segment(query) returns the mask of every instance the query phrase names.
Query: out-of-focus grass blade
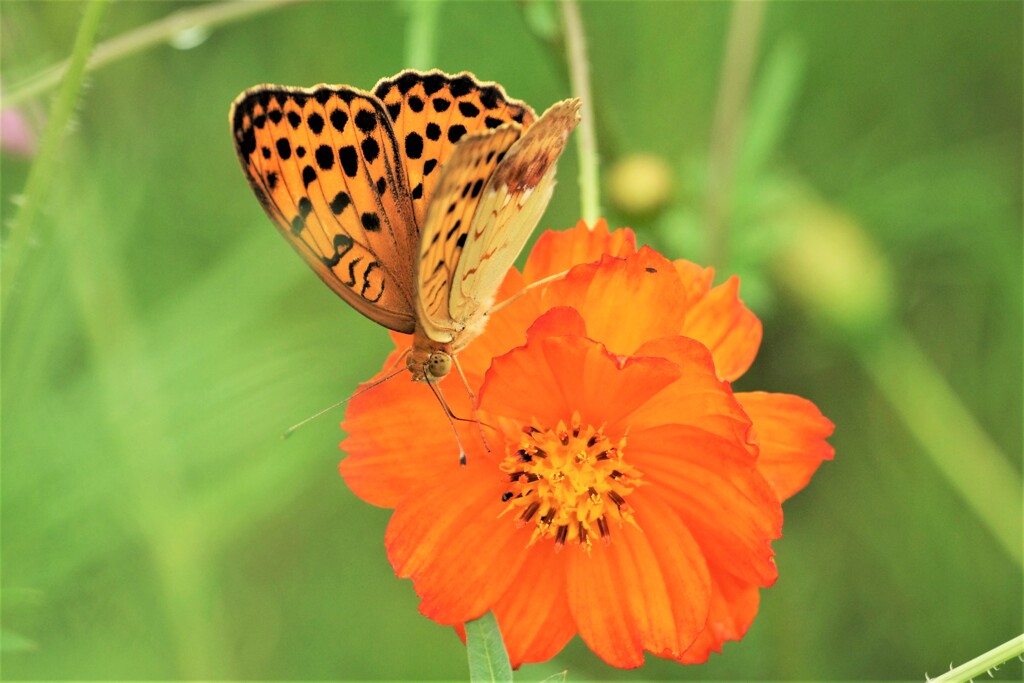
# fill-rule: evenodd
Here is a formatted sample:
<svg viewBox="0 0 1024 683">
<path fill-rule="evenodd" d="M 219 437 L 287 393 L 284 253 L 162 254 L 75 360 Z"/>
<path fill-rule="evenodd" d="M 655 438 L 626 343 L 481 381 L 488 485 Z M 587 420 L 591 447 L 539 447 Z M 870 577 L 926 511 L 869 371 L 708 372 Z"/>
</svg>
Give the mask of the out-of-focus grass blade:
<svg viewBox="0 0 1024 683">
<path fill-rule="evenodd" d="M 472 683 L 512 682 L 512 671 L 507 653 L 505 649 L 499 627 L 493 613 L 489 612 L 478 618 L 465 624 L 470 677 Z"/>
<path fill-rule="evenodd" d="M 20 652 L 36 650 L 39 646 L 34 642 L 20 635 L 9 631 L 4 630 L 0 632 L 0 651 L 5 652 Z"/>
<path fill-rule="evenodd" d="M 738 152 L 737 175 L 739 182 L 752 179 L 761 172 L 780 142 L 788 124 L 792 119 L 794 106 L 799 93 L 806 60 L 802 46 L 793 39 L 782 39 L 770 52 L 755 81 L 750 102 L 747 127 L 744 133 L 744 141 Z"/>
</svg>

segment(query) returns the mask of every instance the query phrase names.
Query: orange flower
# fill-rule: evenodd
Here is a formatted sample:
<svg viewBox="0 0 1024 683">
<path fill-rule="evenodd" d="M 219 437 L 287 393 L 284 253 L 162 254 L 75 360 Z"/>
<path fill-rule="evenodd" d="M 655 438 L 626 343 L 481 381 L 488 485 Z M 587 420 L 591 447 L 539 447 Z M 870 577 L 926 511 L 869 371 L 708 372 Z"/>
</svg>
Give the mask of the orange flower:
<svg viewBox="0 0 1024 683">
<path fill-rule="evenodd" d="M 832 450 L 824 441 L 833 428 L 811 403 L 797 397 L 764 393 L 734 394 L 729 384 L 751 364 L 761 338 L 760 321 L 738 300 L 736 279 L 711 288 L 712 271 L 637 248 L 631 230 L 609 231 L 603 221 L 590 231 L 582 222 L 573 230 L 541 236 L 522 273 L 510 270 L 497 301 L 519 294 L 527 284 L 572 268 L 565 277 L 529 291 L 493 315 L 484 333 L 457 357 L 471 389 L 478 395 L 481 426 L 459 423 L 470 461 L 461 468 L 451 428 L 425 386 L 394 380 L 352 399 L 346 416 L 341 473 L 354 492 L 369 502 L 395 509 L 384 542 L 396 574 L 413 580 L 424 616 L 455 627 L 490 610 L 497 616 L 513 666 L 550 659 L 577 633 L 604 660 L 617 667 L 639 667 L 646 651 L 687 663 L 703 662 L 727 640 L 742 638 L 757 611 L 759 590 L 777 578 L 770 542 L 781 535 L 781 500 L 798 491 Z M 457 415 L 472 416 L 471 399 L 457 381 L 444 382 L 445 397 Z M 376 379 L 388 372 L 408 346 L 408 339 L 394 334 L 397 348 Z"/>
</svg>

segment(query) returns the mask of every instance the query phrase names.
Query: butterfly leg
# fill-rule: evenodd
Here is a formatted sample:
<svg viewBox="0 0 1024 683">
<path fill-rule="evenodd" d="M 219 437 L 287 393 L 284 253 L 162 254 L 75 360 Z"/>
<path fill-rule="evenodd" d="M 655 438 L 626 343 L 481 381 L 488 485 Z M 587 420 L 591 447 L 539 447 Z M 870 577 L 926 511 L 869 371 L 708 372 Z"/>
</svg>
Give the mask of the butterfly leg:
<svg viewBox="0 0 1024 683">
<path fill-rule="evenodd" d="M 570 271 L 566 270 L 561 272 L 541 279 L 527 285 L 517 293 L 497 304 L 493 306 L 487 311 L 487 315 L 491 315 L 499 311 L 505 307 L 513 303 L 528 292 L 539 287 L 546 285 L 562 278 Z"/>
<path fill-rule="evenodd" d="M 481 440 L 487 452 L 492 452 L 483 429 L 483 424 L 479 418 L 479 407 L 477 403 L 477 399 L 475 394 L 472 390 L 458 360 L 457 356 L 453 356 L 452 358 L 459 375 L 470 398 L 474 421 L 476 422 L 480 434 Z"/>
<path fill-rule="evenodd" d="M 467 461 L 467 455 L 455 424 L 455 420 L 465 420 L 465 418 L 460 418 L 455 415 L 444 398 L 437 383 L 428 381 L 426 383 L 430 388 L 441 405 L 448 419 L 460 451 L 459 458 L 459 464 L 466 467 Z"/>
</svg>

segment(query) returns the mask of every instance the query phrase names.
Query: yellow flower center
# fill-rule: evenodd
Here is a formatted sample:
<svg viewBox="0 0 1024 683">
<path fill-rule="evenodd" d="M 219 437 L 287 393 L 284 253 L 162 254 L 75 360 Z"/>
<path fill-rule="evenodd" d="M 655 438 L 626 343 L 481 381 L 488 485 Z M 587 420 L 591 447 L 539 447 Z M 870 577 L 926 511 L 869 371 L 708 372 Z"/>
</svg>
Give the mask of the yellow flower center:
<svg viewBox="0 0 1024 683">
<path fill-rule="evenodd" d="M 500 467 L 509 476 L 510 486 L 501 498 L 507 505 L 502 514 L 514 512 L 517 526 L 535 524 L 530 544 L 553 537 L 557 551 L 568 542 L 577 542 L 589 553 L 594 537 L 600 537 L 607 545 L 611 536 L 611 524 L 635 523 L 626 499 L 640 483 L 641 473 L 624 461 L 625 437 L 613 445 L 601 428 L 582 427 L 579 412 L 574 412 L 569 427 L 561 419 L 555 428 L 544 428 L 536 421 L 523 429 L 523 435 L 518 444 L 510 447 Z"/>
</svg>

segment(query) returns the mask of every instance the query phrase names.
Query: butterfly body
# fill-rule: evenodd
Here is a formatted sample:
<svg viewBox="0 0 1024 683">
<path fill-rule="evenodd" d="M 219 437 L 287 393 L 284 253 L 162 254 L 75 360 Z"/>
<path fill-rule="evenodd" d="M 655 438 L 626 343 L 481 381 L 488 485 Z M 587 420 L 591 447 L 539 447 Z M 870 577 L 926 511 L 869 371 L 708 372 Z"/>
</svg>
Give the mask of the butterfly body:
<svg viewBox="0 0 1024 683">
<path fill-rule="evenodd" d="M 507 97 L 500 85 L 479 82 L 469 73 L 450 75 L 435 71 L 406 71 L 378 83 L 371 93 L 346 86 L 320 85 L 306 89 L 264 85 L 243 92 L 233 104 L 229 118 L 238 159 L 258 199 L 282 235 L 331 289 L 365 316 L 387 328 L 414 336 L 406 363 L 415 381 L 436 381 L 449 372 L 453 356 L 482 331 L 495 292 L 543 213 L 553 190 L 555 165 L 578 118 L 578 100 L 567 100 L 554 105 L 538 119 L 528 105 Z"/>
</svg>

